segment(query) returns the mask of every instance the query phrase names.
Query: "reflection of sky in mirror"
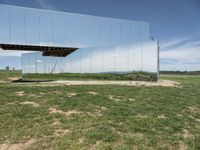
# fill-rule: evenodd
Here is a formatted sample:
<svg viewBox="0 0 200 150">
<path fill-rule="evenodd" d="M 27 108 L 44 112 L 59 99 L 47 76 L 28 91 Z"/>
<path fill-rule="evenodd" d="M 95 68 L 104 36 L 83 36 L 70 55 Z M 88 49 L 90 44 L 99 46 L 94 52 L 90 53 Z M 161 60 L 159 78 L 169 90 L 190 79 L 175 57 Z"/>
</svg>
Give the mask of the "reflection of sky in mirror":
<svg viewBox="0 0 200 150">
<path fill-rule="evenodd" d="M 0 18 L 2 19 L 0 23 L 0 29 L 1 33 L 0 38 L 0 43 L 22 44 L 33 45 L 59 46 L 70 47 L 78 47 L 76 48 L 90 47 L 108 45 L 113 45 L 132 42 L 137 42 L 144 41 L 149 39 L 149 24 L 147 23 L 132 21 L 92 16 L 83 15 L 68 13 L 51 11 L 47 11 L 36 9 L 25 8 L 12 6 L 0 5 Z"/>
<path fill-rule="evenodd" d="M 92 73 L 115 72 L 125 72 L 140 71 L 157 72 L 157 41 L 149 41 L 149 42 L 130 44 L 125 44 L 114 46 L 106 46 L 86 48 L 79 49 L 66 57 L 50 57 L 42 56 L 42 52 L 38 52 L 30 54 L 23 54 L 23 73 L 64 73 L 62 72 L 69 73 Z"/>
</svg>

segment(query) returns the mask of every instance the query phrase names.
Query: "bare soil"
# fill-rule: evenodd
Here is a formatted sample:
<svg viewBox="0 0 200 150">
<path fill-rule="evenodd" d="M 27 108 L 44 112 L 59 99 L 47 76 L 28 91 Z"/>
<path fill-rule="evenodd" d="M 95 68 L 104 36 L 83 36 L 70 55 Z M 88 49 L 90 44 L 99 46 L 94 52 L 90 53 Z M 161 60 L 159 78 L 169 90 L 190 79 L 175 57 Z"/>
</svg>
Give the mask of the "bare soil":
<svg viewBox="0 0 200 150">
<path fill-rule="evenodd" d="M 19 104 L 26 105 L 30 105 L 34 107 L 39 107 L 40 105 L 34 102 L 28 101 L 24 101 L 26 102 L 22 102 Z"/>
<path fill-rule="evenodd" d="M 140 81 L 75 81 L 62 80 L 58 81 L 46 82 L 35 84 L 35 86 L 53 86 L 68 85 L 66 86 L 75 85 L 117 85 L 132 86 L 136 86 L 141 87 L 139 86 L 156 87 L 160 86 L 165 87 L 177 87 L 181 84 L 178 82 L 167 80 L 160 80 L 157 82 Z M 27 83 L 23 83 L 23 85 L 32 85 L 33 87 L 33 84 Z"/>
<path fill-rule="evenodd" d="M 36 140 L 34 139 L 30 139 L 30 140 L 24 143 L 10 144 L 4 144 L 0 145 L 0 150 L 24 150 L 30 148 L 35 142 L 36 144 Z"/>
</svg>

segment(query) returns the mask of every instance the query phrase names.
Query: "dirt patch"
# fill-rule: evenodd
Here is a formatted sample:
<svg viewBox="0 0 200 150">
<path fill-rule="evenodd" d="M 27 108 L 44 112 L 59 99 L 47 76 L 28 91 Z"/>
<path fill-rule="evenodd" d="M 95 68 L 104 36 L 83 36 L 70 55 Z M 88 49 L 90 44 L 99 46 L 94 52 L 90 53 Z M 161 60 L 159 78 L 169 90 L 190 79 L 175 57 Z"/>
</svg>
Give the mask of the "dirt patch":
<svg viewBox="0 0 200 150">
<path fill-rule="evenodd" d="M 59 120 L 55 119 L 52 123 L 52 126 L 56 126 L 61 125 L 61 122 Z"/>
<path fill-rule="evenodd" d="M 107 111 L 107 108 L 103 106 L 97 106 L 97 107 L 94 112 L 86 112 L 87 115 L 94 117 L 102 116 L 105 111 Z"/>
<path fill-rule="evenodd" d="M 165 119 L 167 117 L 163 114 L 160 115 L 156 118 L 161 119 Z"/>
<path fill-rule="evenodd" d="M 98 95 L 98 93 L 93 91 L 88 91 L 90 92 L 85 92 L 92 95 Z"/>
<path fill-rule="evenodd" d="M 40 97 L 41 96 L 45 95 L 45 93 L 41 92 L 39 92 Z"/>
<path fill-rule="evenodd" d="M 134 102 L 135 100 L 136 99 L 130 98 L 128 98 L 129 101 Z"/>
<path fill-rule="evenodd" d="M 55 94 L 61 94 L 63 92 L 59 91 L 54 91 L 49 94 L 53 94 L 51 93 Z"/>
<path fill-rule="evenodd" d="M 24 96 L 37 97 L 42 97 L 44 94 L 39 93 L 38 95 L 34 94 L 28 94 L 24 92 L 26 91 L 18 91 L 20 92 L 15 92 L 16 95 L 21 97 Z"/>
<path fill-rule="evenodd" d="M 24 150 L 30 148 L 35 142 L 36 144 L 36 140 L 34 139 L 32 139 L 24 143 L 10 144 L 4 144 L 0 145 L 0 150 Z"/>
<path fill-rule="evenodd" d="M 196 113 L 200 112 L 200 108 L 199 108 L 195 106 L 189 106 L 188 109 L 190 112 L 195 113 Z"/>
<path fill-rule="evenodd" d="M 0 83 L 5 83 L 7 81 L 1 80 L 0 79 Z"/>
<path fill-rule="evenodd" d="M 56 129 L 54 133 L 56 136 L 63 136 L 69 133 L 71 131 L 68 129 Z"/>
<path fill-rule="evenodd" d="M 160 86 L 165 87 L 179 87 L 180 85 L 180 83 L 178 82 L 167 80 L 160 80 L 157 82 L 140 81 L 72 81 L 64 80 L 62 81 L 45 82 L 42 83 L 34 84 L 34 86 L 40 86 L 44 87 L 49 86 L 58 86 L 65 85 L 69 86 L 74 85 L 116 85 L 133 86 L 139 86 L 156 87 Z M 33 84 L 27 83 L 23 83 L 23 85 L 28 85 L 33 86 Z"/>
<path fill-rule="evenodd" d="M 71 93 L 67 93 L 68 98 L 69 97 L 72 97 L 78 95 L 77 93 L 73 92 Z"/>
<path fill-rule="evenodd" d="M 200 122 L 200 119 L 198 119 L 190 115 L 189 116 L 189 117 L 198 122 Z"/>
<path fill-rule="evenodd" d="M 99 145 L 100 145 L 102 141 L 97 141 L 95 144 L 91 145 L 92 146 L 88 149 L 91 150 L 96 150 Z"/>
<path fill-rule="evenodd" d="M 74 114 L 79 114 L 82 113 L 76 110 L 70 110 L 66 112 L 65 112 L 61 110 L 59 110 L 55 108 L 50 108 L 49 111 L 50 114 L 59 114 L 67 116 L 70 116 Z"/>
<path fill-rule="evenodd" d="M 16 100 L 15 102 L 8 102 L 7 105 L 16 105 L 17 104 Z"/>
<path fill-rule="evenodd" d="M 84 143 L 85 139 L 86 138 L 79 138 L 78 140 L 78 144 L 80 144 Z"/>
<path fill-rule="evenodd" d="M 178 150 L 188 150 L 188 146 L 183 142 L 181 142 L 180 141 Z"/>
<path fill-rule="evenodd" d="M 9 80 L 14 81 L 21 79 L 20 77 L 14 77 L 10 78 L 6 78 Z"/>
<path fill-rule="evenodd" d="M 158 143 L 159 148 L 170 150 L 174 150 L 174 148 L 170 143 L 162 142 L 164 141 Z"/>
<path fill-rule="evenodd" d="M 106 107 L 102 106 L 97 106 L 97 111 L 104 111 L 108 110 Z"/>
<path fill-rule="evenodd" d="M 38 97 L 36 98 L 42 97 L 42 95 L 30 94 L 26 95 L 32 97 Z"/>
<path fill-rule="evenodd" d="M 193 134 L 189 131 L 187 129 L 183 129 L 182 132 L 183 132 L 182 135 L 184 138 L 189 138 L 193 137 Z"/>
<path fill-rule="evenodd" d="M 18 96 L 25 96 L 25 94 L 26 96 L 25 91 L 18 91 L 20 92 L 16 92 L 14 93 Z"/>
<path fill-rule="evenodd" d="M 109 94 L 108 99 L 116 101 L 122 101 L 119 96 L 111 95 L 110 96 Z"/>
<path fill-rule="evenodd" d="M 144 137 L 144 135 L 143 134 L 138 132 L 134 133 L 130 132 L 129 134 L 128 132 L 128 135 L 138 137 Z"/>
<path fill-rule="evenodd" d="M 175 116 L 179 117 L 183 117 L 183 115 L 182 114 L 178 114 Z"/>
<path fill-rule="evenodd" d="M 148 116 L 144 114 L 140 114 L 140 113 L 135 116 L 138 118 L 143 118 L 141 119 L 148 118 Z"/>
<path fill-rule="evenodd" d="M 34 102 L 28 101 L 24 101 L 26 102 L 22 102 L 19 104 L 26 105 L 32 105 L 34 107 L 39 107 L 40 105 Z"/>
</svg>

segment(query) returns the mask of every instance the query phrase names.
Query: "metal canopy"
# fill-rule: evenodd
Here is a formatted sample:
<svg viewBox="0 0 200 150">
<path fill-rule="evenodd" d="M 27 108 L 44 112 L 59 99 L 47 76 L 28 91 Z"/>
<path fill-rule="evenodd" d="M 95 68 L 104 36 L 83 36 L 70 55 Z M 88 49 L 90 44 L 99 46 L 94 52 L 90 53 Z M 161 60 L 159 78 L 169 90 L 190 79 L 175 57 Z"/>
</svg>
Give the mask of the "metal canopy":
<svg viewBox="0 0 200 150">
<path fill-rule="evenodd" d="M 61 57 L 65 57 L 71 53 L 78 49 L 79 48 L 64 47 L 48 46 L 41 46 L 25 45 L 9 44 L 0 44 L 0 48 L 2 48 L 4 50 L 9 50 L 26 51 L 39 51 L 43 52 L 43 56 L 50 56 Z"/>
</svg>

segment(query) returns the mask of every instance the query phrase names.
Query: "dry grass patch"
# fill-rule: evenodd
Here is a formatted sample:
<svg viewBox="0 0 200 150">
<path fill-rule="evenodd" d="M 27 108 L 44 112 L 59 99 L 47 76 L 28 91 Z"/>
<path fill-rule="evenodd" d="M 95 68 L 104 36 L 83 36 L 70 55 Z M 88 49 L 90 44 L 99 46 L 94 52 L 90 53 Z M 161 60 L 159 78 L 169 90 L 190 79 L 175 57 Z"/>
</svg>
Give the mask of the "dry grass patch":
<svg viewBox="0 0 200 150">
<path fill-rule="evenodd" d="M 52 123 L 52 126 L 56 126 L 61 125 L 61 122 L 59 120 L 55 119 Z"/>
<path fill-rule="evenodd" d="M 88 150 L 96 150 L 98 146 L 103 142 L 101 141 L 96 141 L 96 143 L 90 146 L 92 147 L 88 148 Z"/>
<path fill-rule="evenodd" d="M 76 110 L 70 110 L 66 112 L 65 112 L 61 110 L 59 110 L 55 108 L 50 108 L 49 111 L 50 114 L 60 114 L 66 116 L 70 116 L 75 114 L 79 114 L 82 113 Z"/>
<path fill-rule="evenodd" d="M 107 108 L 102 106 L 97 106 L 94 112 L 86 112 L 86 114 L 93 117 L 102 116 L 103 114 L 103 112 L 107 111 Z"/>
<path fill-rule="evenodd" d="M 34 107 L 39 107 L 40 105 L 34 102 L 28 101 L 23 102 L 19 103 L 22 105 L 30 105 Z"/>
<path fill-rule="evenodd" d="M 98 95 L 98 93 L 93 91 L 88 91 L 90 92 L 85 92 L 92 95 Z"/>
<path fill-rule="evenodd" d="M 165 119 L 167 117 L 163 114 L 160 115 L 156 118 L 161 119 Z"/>
<path fill-rule="evenodd" d="M 5 83 L 7 81 L 1 80 L 0 79 L 0 83 Z"/>
<path fill-rule="evenodd" d="M 128 100 L 134 102 L 136 100 L 132 98 L 128 98 Z"/>
<path fill-rule="evenodd" d="M 138 118 L 143 118 L 141 119 L 148 118 L 148 115 L 139 113 L 135 116 Z"/>
<path fill-rule="evenodd" d="M 108 99 L 116 101 L 122 101 L 121 97 L 113 95 L 110 95 L 109 94 Z"/>
<path fill-rule="evenodd" d="M 32 97 L 38 97 L 36 98 L 42 97 L 42 95 L 30 94 L 26 95 Z"/>
<path fill-rule="evenodd" d="M 188 109 L 190 112 L 195 113 L 196 113 L 200 112 L 200 108 L 199 108 L 195 106 L 189 106 Z"/>
<path fill-rule="evenodd" d="M 190 115 L 189 116 L 189 117 L 198 122 L 200 122 L 200 119 L 198 119 Z"/>
<path fill-rule="evenodd" d="M 189 138 L 193 137 L 193 134 L 189 131 L 187 129 L 183 129 L 182 132 L 182 136 L 185 138 Z"/>
<path fill-rule="evenodd" d="M 16 96 L 25 96 L 25 94 L 26 96 L 25 91 L 17 91 L 19 92 L 15 92 Z"/>
<path fill-rule="evenodd" d="M 179 117 L 183 117 L 183 115 L 182 114 L 178 114 L 175 116 Z"/>
<path fill-rule="evenodd" d="M 56 129 L 54 133 L 56 137 L 57 136 L 63 136 L 69 133 L 71 131 L 68 129 Z"/>
<path fill-rule="evenodd" d="M 9 102 L 5 105 L 16 105 L 17 104 L 16 100 L 15 102 Z"/>
<path fill-rule="evenodd" d="M 10 77 L 12 78 L 7 78 L 8 80 L 15 81 L 21 79 L 20 77 Z"/>
<path fill-rule="evenodd" d="M 182 141 L 179 143 L 179 147 L 178 150 L 188 150 L 188 146 L 183 142 Z"/>
<path fill-rule="evenodd" d="M 85 138 L 79 138 L 78 140 L 78 144 L 83 144 L 85 140 Z"/>
<path fill-rule="evenodd" d="M 54 91 L 49 94 L 61 94 L 63 92 L 59 91 Z"/>
<path fill-rule="evenodd" d="M 174 150 L 174 147 L 169 143 L 167 143 L 162 141 L 158 143 L 158 147 L 162 149 L 173 150 Z"/>
<path fill-rule="evenodd" d="M 77 93 L 73 92 L 71 93 L 67 93 L 68 98 L 69 97 L 72 97 L 78 95 Z"/>
<path fill-rule="evenodd" d="M 29 148 L 34 144 L 36 143 L 36 140 L 34 139 L 30 139 L 30 140 L 24 143 L 10 144 L 4 144 L 0 145 L 0 150 L 25 150 Z"/>
</svg>

